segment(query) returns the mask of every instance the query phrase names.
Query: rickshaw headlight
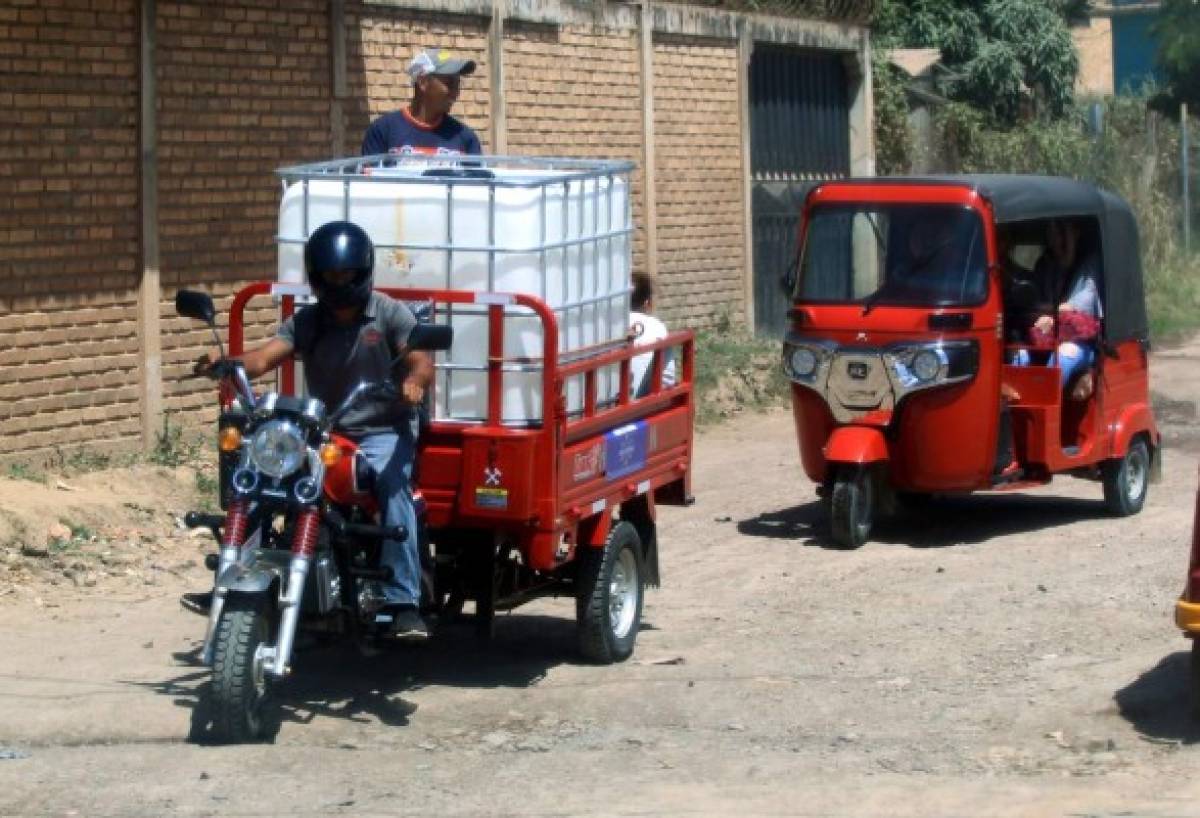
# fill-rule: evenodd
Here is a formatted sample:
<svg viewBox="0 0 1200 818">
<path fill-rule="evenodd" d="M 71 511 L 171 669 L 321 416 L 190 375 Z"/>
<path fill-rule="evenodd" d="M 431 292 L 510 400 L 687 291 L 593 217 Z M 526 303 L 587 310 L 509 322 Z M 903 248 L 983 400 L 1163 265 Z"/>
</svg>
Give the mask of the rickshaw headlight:
<svg viewBox="0 0 1200 818">
<path fill-rule="evenodd" d="M 942 359 L 937 350 L 927 349 L 918 352 L 914 357 L 911 365 L 913 374 L 921 381 L 932 381 L 938 376 L 942 365 Z"/>
<path fill-rule="evenodd" d="M 295 472 L 307 460 L 307 447 L 301 431 L 294 425 L 285 421 L 276 420 L 267 423 L 255 433 L 251 445 L 251 458 L 260 471 L 274 478 L 282 478 Z"/>
<path fill-rule="evenodd" d="M 805 347 L 797 347 L 791 353 L 789 361 L 792 373 L 795 377 L 807 378 L 812 376 L 817 369 L 818 361 L 816 354 L 810 349 Z"/>
</svg>

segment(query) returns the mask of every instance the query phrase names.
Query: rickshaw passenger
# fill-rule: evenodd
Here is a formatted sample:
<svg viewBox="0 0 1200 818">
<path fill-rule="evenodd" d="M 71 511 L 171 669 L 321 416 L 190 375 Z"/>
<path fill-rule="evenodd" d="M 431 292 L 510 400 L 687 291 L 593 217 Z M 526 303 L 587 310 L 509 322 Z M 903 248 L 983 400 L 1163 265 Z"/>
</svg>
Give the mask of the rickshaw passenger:
<svg viewBox="0 0 1200 818">
<path fill-rule="evenodd" d="M 1055 340 L 1056 346 L 1048 364 L 1060 366 L 1062 383 L 1065 389 L 1078 375 L 1083 375 L 1074 392 L 1082 398 L 1090 394 L 1091 380 L 1086 370 L 1095 362 L 1095 340 L 1103 315 L 1099 294 L 1099 260 L 1096 254 L 1086 249 L 1081 241 L 1083 230 L 1079 222 L 1074 220 L 1051 220 L 1047 230 L 1048 250 L 1035 267 L 1035 274 L 1050 282 L 1058 300 L 1057 317 L 1044 313 L 1033 322 L 1032 334 Z M 1014 362 L 1020 365 L 1029 364 L 1028 354 L 1024 353 Z"/>
<path fill-rule="evenodd" d="M 1017 261 L 1014 255 L 1018 240 L 1007 226 L 998 226 L 996 234 L 997 248 L 1005 306 L 1004 320 L 1006 342 L 1017 344 L 1027 343 L 1035 320 L 1048 309 L 1055 299 L 1056 294 L 1052 292 L 1048 282 L 1043 277 L 1035 277 L 1033 271 Z"/>
</svg>

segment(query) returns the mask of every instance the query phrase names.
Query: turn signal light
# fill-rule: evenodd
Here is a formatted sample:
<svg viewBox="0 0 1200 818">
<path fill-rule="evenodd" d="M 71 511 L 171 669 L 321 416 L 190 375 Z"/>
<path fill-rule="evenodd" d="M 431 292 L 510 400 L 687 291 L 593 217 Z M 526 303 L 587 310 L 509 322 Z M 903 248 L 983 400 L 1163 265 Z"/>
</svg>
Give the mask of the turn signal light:
<svg viewBox="0 0 1200 818">
<path fill-rule="evenodd" d="M 319 452 L 322 463 L 327 467 L 331 467 L 338 463 L 342 457 L 342 451 L 335 443 L 326 443 L 321 447 Z"/>
<path fill-rule="evenodd" d="M 240 448 L 242 441 L 242 436 L 240 431 L 236 427 L 230 426 L 221 429 L 219 433 L 219 449 L 223 452 L 233 452 Z"/>
</svg>

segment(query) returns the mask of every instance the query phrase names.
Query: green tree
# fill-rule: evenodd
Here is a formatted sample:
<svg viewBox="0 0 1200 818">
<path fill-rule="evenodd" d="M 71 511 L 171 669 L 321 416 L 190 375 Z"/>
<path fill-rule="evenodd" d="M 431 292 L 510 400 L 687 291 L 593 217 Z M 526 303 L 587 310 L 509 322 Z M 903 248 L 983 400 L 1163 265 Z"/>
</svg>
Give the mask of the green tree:
<svg viewBox="0 0 1200 818">
<path fill-rule="evenodd" d="M 1028 104 L 1034 112 L 1059 117 L 1071 107 L 1078 60 L 1067 23 L 1087 9 L 1085 0 L 878 0 L 873 21 L 875 35 L 882 47 L 931 47 L 940 49 L 943 63 L 957 76 L 946 88 L 951 97 L 990 113 L 1002 123 L 1014 123 Z"/>
<path fill-rule="evenodd" d="M 1185 102 L 1200 112 L 1200 2 L 1196 0 L 1163 0 L 1159 16 L 1152 30 L 1158 41 L 1157 59 L 1168 81 L 1168 94 L 1174 103 Z"/>
</svg>

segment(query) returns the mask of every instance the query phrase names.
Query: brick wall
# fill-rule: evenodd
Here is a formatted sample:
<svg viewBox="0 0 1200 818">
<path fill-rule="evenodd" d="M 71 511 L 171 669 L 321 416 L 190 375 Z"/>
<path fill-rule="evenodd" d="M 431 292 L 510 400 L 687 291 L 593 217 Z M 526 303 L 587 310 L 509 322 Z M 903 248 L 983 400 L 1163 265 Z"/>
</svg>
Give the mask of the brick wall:
<svg viewBox="0 0 1200 818">
<path fill-rule="evenodd" d="M 737 51 L 735 43 L 691 38 L 656 36 L 654 48 L 658 283 L 656 306 L 670 324 L 709 328 L 727 311 L 735 326 L 745 321 L 743 276 L 746 269 L 740 111 L 738 94 Z"/>
<path fill-rule="evenodd" d="M 136 436 L 139 426 L 136 307 L 138 280 L 138 156 L 137 5 L 135 0 L 7 0 L 0 8 L 0 199 L 6 203 L 0 226 L 0 369 L 0 457 L 24 451 L 50 452 L 83 441 L 105 443 Z"/>
<path fill-rule="evenodd" d="M 139 0 L 7 0 L 0 8 L 0 197 L 9 204 L 0 232 L 0 427 L 0 461 L 45 455 L 60 446 L 137 445 L 140 421 L 137 305 L 142 264 L 139 123 Z M 345 96 L 335 100 L 329 0 L 157 0 L 154 32 L 156 73 L 157 203 L 162 291 L 160 307 L 164 406 L 174 422 L 196 423 L 212 417 L 213 385 L 188 378 L 191 362 L 211 344 L 207 331 L 173 315 L 172 293 L 180 286 L 213 292 L 223 316 L 233 292 L 246 282 L 275 276 L 279 166 L 329 159 L 340 136 L 343 154 L 355 154 L 369 119 L 407 104 L 411 91 L 404 69 L 415 50 L 439 45 L 478 61 L 455 110 L 492 147 L 487 5 L 465 2 L 466 13 L 433 14 L 359 0 L 345 0 Z M 674 326 L 710 326 L 725 312 L 736 323 L 744 320 L 744 223 L 736 49 L 724 16 L 690 29 L 706 36 L 655 35 L 653 61 L 659 308 Z M 643 116 L 638 19 L 623 7 L 598 6 L 587 14 L 567 0 L 530 13 L 562 16 L 559 24 L 506 21 L 503 49 L 508 153 L 630 159 L 639 166 L 633 176 L 634 266 L 644 269 Z M 250 343 L 272 331 L 276 312 L 263 298 L 250 316 Z"/>
<path fill-rule="evenodd" d="M 644 267 L 645 240 L 643 210 L 642 139 L 642 109 L 639 42 L 637 30 L 603 30 L 592 27 L 535 25 L 510 22 L 506 24 L 504 54 L 508 150 L 509 154 L 631 160 L 638 164 L 631 177 L 634 232 L 633 252 L 635 270 Z"/>
<path fill-rule="evenodd" d="M 211 345 L 211 334 L 194 322 L 174 317 L 173 294 L 177 287 L 200 288 L 218 295 L 218 312 L 224 317 L 231 293 L 248 281 L 276 277 L 275 244 L 280 186 L 273 172 L 280 166 L 330 158 L 330 64 L 327 2 L 318 0 L 184 0 L 157 4 L 159 190 L 164 404 L 183 423 L 213 415 L 214 385 L 190 377 L 191 362 Z M 268 300 L 259 299 L 260 310 L 251 316 L 250 341 L 260 339 L 275 324 Z"/>
</svg>

